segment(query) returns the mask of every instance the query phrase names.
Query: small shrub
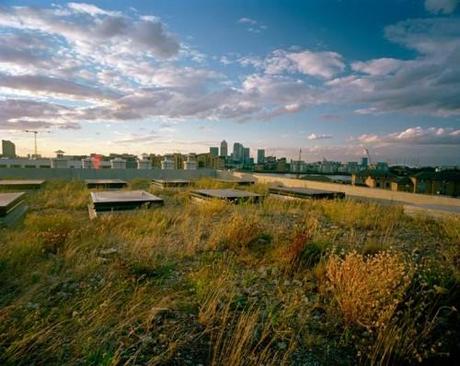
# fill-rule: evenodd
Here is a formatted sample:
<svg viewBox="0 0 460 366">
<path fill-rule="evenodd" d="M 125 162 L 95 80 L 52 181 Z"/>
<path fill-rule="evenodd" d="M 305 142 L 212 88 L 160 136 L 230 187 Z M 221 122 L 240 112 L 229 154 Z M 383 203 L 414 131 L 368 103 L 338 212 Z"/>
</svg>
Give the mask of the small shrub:
<svg viewBox="0 0 460 366">
<path fill-rule="evenodd" d="M 291 241 L 291 243 L 288 247 L 286 252 L 287 266 L 289 270 L 296 269 L 300 266 L 312 267 L 317 264 L 324 253 L 324 247 L 319 243 L 313 243 L 311 240 L 318 224 L 317 218 L 308 217 L 304 225 L 295 232 Z"/>
<path fill-rule="evenodd" d="M 355 252 L 351 252 L 342 259 L 334 255 L 329 258 L 326 265 L 327 291 L 332 294 L 340 309 L 346 323 L 359 325 L 369 329 L 374 329 L 383 327 L 389 322 L 409 285 L 413 274 L 412 266 L 403 259 L 398 253 L 382 252 L 372 257 L 368 258 Z"/>
</svg>

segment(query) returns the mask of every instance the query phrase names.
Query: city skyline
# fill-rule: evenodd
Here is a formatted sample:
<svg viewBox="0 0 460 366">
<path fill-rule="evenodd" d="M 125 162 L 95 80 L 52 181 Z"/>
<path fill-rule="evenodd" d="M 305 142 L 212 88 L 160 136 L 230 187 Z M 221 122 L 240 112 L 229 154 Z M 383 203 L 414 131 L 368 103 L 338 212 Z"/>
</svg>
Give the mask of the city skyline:
<svg viewBox="0 0 460 366">
<path fill-rule="evenodd" d="M 171 153 L 208 152 L 210 146 L 218 147 L 225 137 L 231 153 L 235 141 L 251 149 L 251 157 L 256 160 L 257 149 L 265 149 L 265 154 L 297 159 L 300 147 L 305 161 L 322 160 L 359 161 L 367 147 L 376 161 L 425 165 L 459 165 L 460 161 L 460 25 L 458 0 L 445 0 L 369 2 L 361 1 L 231 1 L 157 1 L 149 4 L 139 1 L 104 1 L 78 2 L 33 0 L 19 1 L 5 0 L 0 7 L 0 138 L 15 141 L 18 155 L 33 154 L 33 136 L 23 130 L 39 130 L 38 147 L 40 154 L 51 156 L 53 151 L 61 149 L 75 155 L 89 153 Z"/>
</svg>

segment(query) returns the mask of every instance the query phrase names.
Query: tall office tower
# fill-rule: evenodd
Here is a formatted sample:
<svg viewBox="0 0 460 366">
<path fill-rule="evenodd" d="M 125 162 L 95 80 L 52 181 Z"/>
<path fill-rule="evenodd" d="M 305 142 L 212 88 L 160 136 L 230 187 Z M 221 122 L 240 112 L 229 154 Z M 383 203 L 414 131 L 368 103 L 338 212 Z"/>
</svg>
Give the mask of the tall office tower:
<svg viewBox="0 0 460 366">
<path fill-rule="evenodd" d="M 228 155 L 228 145 L 226 141 L 224 140 L 223 140 L 220 145 L 220 156 L 227 157 Z"/>
<path fill-rule="evenodd" d="M 263 149 L 258 149 L 257 152 L 257 163 L 259 164 L 263 164 L 265 161 L 265 150 Z"/>
<path fill-rule="evenodd" d="M 214 157 L 220 156 L 219 155 L 219 148 L 217 147 L 210 147 L 209 151 L 211 156 Z"/>
<path fill-rule="evenodd" d="M 248 147 L 243 147 L 243 162 L 245 163 L 249 163 L 250 161 L 250 148 Z"/>
<path fill-rule="evenodd" d="M 235 142 L 233 146 L 233 160 L 239 162 L 243 160 L 244 150 L 244 149 L 243 145 L 237 142 Z"/>
<path fill-rule="evenodd" d="M 16 156 L 15 144 L 12 142 L 8 140 L 2 140 L 2 153 L 3 157 L 13 158 L 17 157 Z"/>
</svg>

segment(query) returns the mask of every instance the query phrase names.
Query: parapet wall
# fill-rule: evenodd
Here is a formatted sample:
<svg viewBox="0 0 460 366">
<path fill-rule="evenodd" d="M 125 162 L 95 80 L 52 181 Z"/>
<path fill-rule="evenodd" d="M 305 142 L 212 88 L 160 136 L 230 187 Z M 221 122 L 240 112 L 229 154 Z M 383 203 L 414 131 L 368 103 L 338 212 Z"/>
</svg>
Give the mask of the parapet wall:
<svg viewBox="0 0 460 366">
<path fill-rule="evenodd" d="M 203 177 L 216 177 L 216 170 L 204 168 L 195 170 L 171 170 L 151 169 L 147 170 L 133 169 L 69 169 L 35 168 L 0 168 L 0 179 L 7 179 L 11 178 L 20 179 L 36 179 L 55 180 L 59 179 L 68 180 L 99 179 L 118 179 L 129 180 L 138 178 L 151 179 L 193 179 Z"/>
<path fill-rule="evenodd" d="M 440 196 L 419 194 L 404 192 L 397 192 L 389 190 L 376 188 L 361 187 L 344 184 L 340 184 L 287 178 L 280 175 L 260 174 L 256 173 L 252 174 L 236 172 L 218 171 L 218 176 L 224 178 L 248 178 L 253 179 L 257 182 L 275 185 L 281 185 L 289 187 L 300 187 L 333 191 L 342 192 L 349 196 L 362 197 L 371 199 L 392 201 L 410 205 L 439 206 L 452 206 L 457 207 L 460 211 L 460 199 L 446 196 Z"/>
</svg>

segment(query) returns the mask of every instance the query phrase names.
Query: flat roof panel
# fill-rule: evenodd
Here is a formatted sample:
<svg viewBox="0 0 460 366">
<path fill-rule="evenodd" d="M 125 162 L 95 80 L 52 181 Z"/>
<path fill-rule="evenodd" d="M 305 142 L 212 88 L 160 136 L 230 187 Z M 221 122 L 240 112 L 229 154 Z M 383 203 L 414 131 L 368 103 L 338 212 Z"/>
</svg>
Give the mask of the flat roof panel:
<svg viewBox="0 0 460 366">
<path fill-rule="evenodd" d="M 268 192 L 275 194 L 305 198 L 328 198 L 332 199 L 337 198 L 342 198 L 345 196 L 345 192 L 328 191 L 324 190 L 312 189 L 301 187 L 271 187 Z"/>
<path fill-rule="evenodd" d="M 86 179 L 85 182 L 87 188 L 122 188 L 127 186 L 128 184 L 127 182 L 119 179 Z"/>
<path fill-rule="evenodd" d="M 153 179 L 152 182 L 165 183 L 191 183 L 191 181 L 190 180 L 180 179 Z"/>
<path fill-rule="evenodd" d="M 115 192 L 111 191 L 105 192 L 91 192 L 91 196 L 94 203 L 127 202 L 140 202 L 159 201 L 163 201 L 162 199 L 147 192 L 139 190 L 134 191 L 129 191 Z"/>
<path fill-rule="evenodd" d="M 45 180 L 0 180 L 0 187 L 5 188 L 10 188 L 27 189 L 40 188 L 45 182 Z"/>
<path fill-rule="evenodd" d="M 236 197 L 256 197 L 261 196 L 261 195 L 251 192 L 233 189 L 198 189 L 200 190 L 195 190 L 192 192 L 211 197 L 221 198 Z"/>
<path fill-rule="evenodd" d="M 248 185 L 255 184 L 255 181 L 250 179 L 214 179 L 218 182 L 223 183 L 235 184 L 242 185 Z"/>
<path fill-rule="evenodd" d="M 93 208 L 97 211 L 115 211 L 132 210 L 145 207 L 163 205 L 163 199 L 141 190 L 135 191 L 127 191 L 117 192 L 111 191 L 95 192 L 91 192 L 91 199 L 93 204 Z"/>
<path fill-rule="evenodd" d="M 256 193 L 239 190 L 231 189 L 199 189 L 191 192 L 194 197 L 206 199 L 220 199 L 235 202 L 242 202 L 247 201 L 258 202 L 263 199 L 263 195 L 257 194 Z"/>
<path fill-rule="evenodd" d="M 26 192 L 16 192 L 12 193 L 0 193 L 0 216 L 6 216 L 11 209 L 12 209 L 19 203 L 24 199 L 25 193 Z"/>
<path fill-rule="evenodd" d="M 192 181 L 183 179 L 170 179 L 172 180 L 164 179 L 155 179 L 151 181 L 152 185 L 164 188 L 184 187 L 192 185 Z"/>
<path fill-rule="evenodd" d="M 86 178 L 85 183 L 96 184 L 109 184 L 114 183 L 127 184 L 127 182 L 119 179 L 87 179 Z"/>
</svg>

